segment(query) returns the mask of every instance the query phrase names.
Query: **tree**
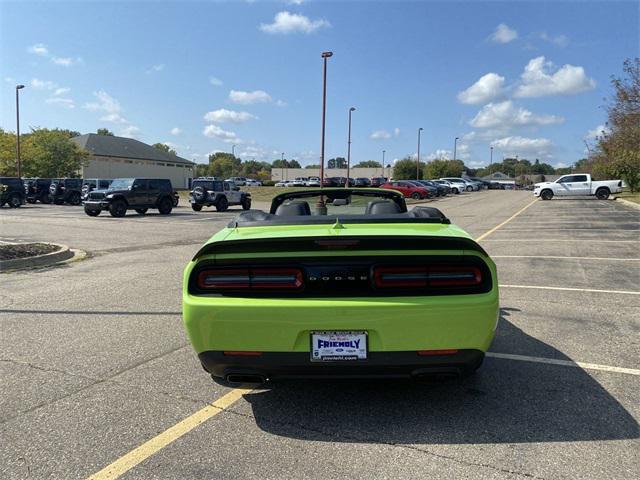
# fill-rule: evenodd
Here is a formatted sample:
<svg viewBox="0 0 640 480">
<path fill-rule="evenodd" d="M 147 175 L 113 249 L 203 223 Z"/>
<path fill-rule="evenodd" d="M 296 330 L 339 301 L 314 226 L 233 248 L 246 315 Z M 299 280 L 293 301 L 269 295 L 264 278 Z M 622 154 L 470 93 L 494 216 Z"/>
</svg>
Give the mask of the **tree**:
<svg viewBox="0 0 640 480">
<path fill-rule="evenodd" d="M 294 160 L 288 160 L 284 159 L 284 160 L 279 159 L 274 161 L 271 163 L 272 168 L 298 168 L 296 169 L 302 168 L 298 161 Z"/>
<path fill-rule="evenodd" d="M 640 188 L 640 57 L 633 60 L 627 59 L 624 63 L 623 68 L 624 78 L 612 77 L 611 82 L 614 89 L 614 94 L 607 107 L 609 131 L 599 138 L 597 146 L 590 156 L 594 161 L 592 173 L 596 176 L 611 176 L 623 179 L 633 193 Z"/>
<path fill-rule="evenodd" d="M 77 132 L 61 129 L 47 129 L 35 128 L 30 133 L 21 135 L 21 148 L 22 174 L 26 177 L 43 177 L 47 178 L 62 177 L 73 177 L 77 176 L 81 167 L 85 164 L 89 157 L 90 153 L 82 149 L 70 138 L 77 136 Z M 0 129 L 0 175 L 17 175 L 15 156 L 15 135 Z"/>
<path fill-rule="evenodd" d="M 230 153 L 224 152 L 216 152 L 216 153 L 209 155 L 209 173 L 211 176 L 227 178 L 239 174 L 241 167 L 241 160 Z"/>
<path fill-rule="evenodd" d="M 394 165 L 393 178 L 397 180 L 407 180 L 416 179 L 416 161 L 409 157 L 405 157 L 404 159 L 396 161 Z M 419 170 L 421 178 L 425 164 L 421 161 Z"/>
<path fill-rule="evenodd" d="M 209 165 L 207 164 L 196 164 L 196 174 L 195 172 L 196 177 L 204 177 L 209 176 Z"/>
<path fill-rule="evenodd" d="M 320 165 L 318 164 L 309 164 L 311 165 L 307 165 L 303 168 L 308 169 L 319 169 L 320 167 Z"/>
<path fill-rule="evenodd" d="M 96 132 L 99 135 L 110 136 L 114 136 L 113 132 L 112 132 L 106 128 L 98 128 Z"/>
<path fill-rule="evenodd" d="M 157 149 L 164 152 L 168 153 L 172 155 L 177 155 L 177 152 L 168 145 L 163 143 L 156 143 L 152 145 L 152 146 Z"/>
<path fill-rule="evenodd" d="M 347 162 L 345 158 L 343 157 L 335 157 L 337 158 L 332 158 L 328 160 L 327 164 L 327 168 L 332 169 L 336 168 L 341 169 L 346 169 L 347 167 Z"/>
<path fill-rule="evenodd" d="M 424 172 L 424 176 L 429 179 L 447 177 L 460 177 L 465 170 L 465 164 L 460 160 L 451 160 L 441 159 L 443 160 L 436 159 L 425 165 Z"/>
<path fill-rule="evenodd" d="M 372 160 L 368 160 L 366 161 L 362 161 L 353 166 L 352 168 L 382 168 L 382 164 L 380 162 Z"/>
</svg>

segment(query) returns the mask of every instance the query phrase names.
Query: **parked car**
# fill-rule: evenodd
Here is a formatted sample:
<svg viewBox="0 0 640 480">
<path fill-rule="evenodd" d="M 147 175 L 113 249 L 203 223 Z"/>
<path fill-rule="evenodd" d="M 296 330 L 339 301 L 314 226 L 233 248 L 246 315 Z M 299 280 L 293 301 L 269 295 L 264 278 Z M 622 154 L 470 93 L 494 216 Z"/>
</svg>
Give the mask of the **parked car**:
<svg viewBox="0 0 640 480">
<path fill-rule="evenodd" d="M 290 182 L 290 186 L 297 187 L 305 187 L 308 180 L 306 177 L 296 177 L 295 179 Z"/>
<path fill-rule="evenodd" d="M 23 180 L 21 178 L 13 177 L 0 177 L 0 207 L 7 204 L 12 208 L 17 208 L 25 203 L 25 188 Z"/>
<path fill-rule="evenodd" d="M 273 200 L 269 211 L 243 212 L 202 246 L 185 267 L 182 303 L 183 321 L 187 335 L 204 369 L 217 381 L 245 383 L 275 382 L 286 379 L 361 378 L 424 378 L 433 375 L 468 376 L 479 368 L 494 336 L 499 312 L 499 289 L 495 264 L 483 248 L 436 208 L 416 207 L 409 212 L 402 194 L 389 190 L 370 191 L 354 188 L 297 191 L 279 194 Z M 328 208 L 324 215 L 311 215 L 311 209 L 321 197 Z M 340 235 L 326 235 L 331 224 L 341 225 Z M 350 198 L 351 212 L 344 217 L 344 204 Z"/>
<path fill-rule="evenodd" d="M 467 186 L 464 182 L 452 181 L 439 179 L 437 180 L 432 180 L 437 183 L 443 183 L 450 187 L 452 193 L 457 194 L 459 194 L 465 191 L 466 191 Z"/>
<path fill-rule="evenodd" d="M 505 185 L 503 183 L 492 181 L 489 186 L 488 188 L 492 190 L 503 190 L 505 189 Z"/>
<path fill-rule="evenodd" d="M 549 200 L 556 196 L 595 196 L 601 200 L 607 199 L 611 193 L 618 193 L 622 191 L 622 180 L 593 181 L 590 174 L 571 174 L 562 176 L 554 182 L 543 182 L 534 184 L 534 196 L 542 198 L 544 200 Z"/>
<path fill-rule="evenodd" d="M 370 180 L 370 186 L 373 187 L 379 187 L 384 184 L 389 180 L 385 177 L 372 177 Z"/>
<path fill-rule="evenodd" d="M 389 189 L 398 191 L 402 193 L 404 197 L 409 197 L 416 200 L 428 198 L 429 194 L 427 190 L 422 186 L 418 186 L 409 181 L 391 181 L 393 182 L 388 182 L 380 186 L 380 188 L 385 189 Z"/>
<path fill-rule="evenodd" d="M 120 178 L 112 181 L 107 190 L 95 190 L 89 193 L 88 199 L 84 203 L 85 213 L 90 216 L 98 216 L 102 210 L 108 210 L 112 217 L 124 217 L 129 209 L 135 210 L 138 214 L 143 215 L 147 212 L 149 208 L 158 209 L 159 213 L 165 215 L 170 214 L 173 208 L 173 188 L 169 179 L 127 178 Z"/>
<path fill-rule="evenodd" d="M 189 200 L 194 211 L 200 211 L 204 207 L 215 206 L 218 212 L 223 212 L 227 210 L 229 206 L 236 205 L 241 205 L 244 210 L 249 210 L 251 207 L 251 193 L 240 191 L 240 188 L 231 182 L 219 180 L 210 180 L 206 179 L 195 179 L 192 185 L 192 189 L 189 195 Z"/>
<path fill-rule="evenodd" d="M 50 198 L 52 202 L 59 205 L 65 203 L 72 205 L 80 205 L 82 202 L 82 179 L 72 178 L 62 178 L 60 179 L 52 179 L 52 181 L 49 188 Z"/>
<path fill-rule="evenodd" d="M 444 183 L 438 183 L 434 181 L 430 180 L 421 180 L 420 183 L 430 185 L 438 189 L 438 195 L 440 196 L 444 196 L 448 195 L 451 191 L 451 190 L 450 186 Z"/>
<path fill-rule="evenodd" d="M 97 189 L 102 190 L 108 189 L 109 186 L 113 179 L 84 179 L 81 192 L 81 196 L 83 201 L 87 199 L 90 192 Z"/>
<path fill-rule="evenodd" d="M 338 181 L 338 177 L 326 177 L 323 179 L 322 186 L 325 187 L 336 187 L 340 186 Z"/>
<path fill-rule="evenodd" d="M 277 182 L 273 185 L 276 187 L 288 187 L 292 186 L 291 183 L 291 181 L 286 180 L 282 180 Z"/>
<path fill-rule="evenodd" d="M 231 182 L 238 186 L 245 186 L 247 181 L 248 180 L 244 177 L 231 177 L 225 181 Z"/>
<path fill-rule="evenodd" d="M 446 180 L 450 182 L 455 182 L 463 184 L 465 186 L 464 190 L 468 192 L 475 191 L 479 190 L 479 185 L 475 183 L 465 179 L 457 177 L 443 177 L 445 178 L 440 178 L 440 180 Z"/>
<path fill-rule="evenodd" d="M 489 184 L 490 182 L 480 179 L 482 178 L 474 177 L 465 177 L 467 178 L 471 181 L 476 183 L 479 185 L 480 189 L 488 189 Z"/>
<path fill-rule="evenodd" d="M 252 179 L 248 178 L 247 180 L 246 178 L 246 186 L 262 186 L 263 184 L 260 180 Z"/>
<path fill-rule="evenodd" d="M 371 186 L 371 181 L 367 178 L 361 177 L 357 177 L 359 178 L 355 178 L 353 183 L 352 186 L 357 187 L 367 187 Z"/>
<path fill-rule="evenodd" d="M 427 191 L 427 198 L 434 198 L 438 196 L 438 191 L 437 187 L 434 187 L 430 185 L 423 183 L 423 181 L 414 180 L 410 181 L 409 182 L 418 187 L 423 188 Z"/>
<path fill-rule="evenodd" d="M 306 182 L 305 186 L 310 187 L 320 187 L 320 178 L 318 177 L 309 177 Z"/>
<path fill-rule="evenodd" d="M 49 188 L 52 180 L 48 178 L 34 178 L 30 179 L 24 179 L 24 185 L 26 202 L 31 203 L 35 203 L 38 201 L 45 204 L 51 203 Z"/>
</svg>

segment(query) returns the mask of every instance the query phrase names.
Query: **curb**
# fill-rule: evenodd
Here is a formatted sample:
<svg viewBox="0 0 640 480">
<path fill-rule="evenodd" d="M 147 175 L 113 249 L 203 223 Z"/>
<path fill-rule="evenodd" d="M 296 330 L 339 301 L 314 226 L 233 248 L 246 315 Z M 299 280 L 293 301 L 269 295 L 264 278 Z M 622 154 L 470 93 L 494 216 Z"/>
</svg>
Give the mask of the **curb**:
<svg viewBox="0 0 640 480">
<path fill-rule="evenodd" d="M 37 256 L 0 261 L 0 271 L 13 270 L 37 267 L 48 266 L 71 259 L 75 255 L 74 251 L 70 250 L 68 246 L 60 244 L 51 243 L 51 245 L 56 245 L 61 248 L 57 251 Z"/>
<path fill-rule="evenodd" d="M 640 210 L 640 204 L 636 203 L 617 197 L 616 196 L 615 201 L 639 210 Z"/>
</svg>

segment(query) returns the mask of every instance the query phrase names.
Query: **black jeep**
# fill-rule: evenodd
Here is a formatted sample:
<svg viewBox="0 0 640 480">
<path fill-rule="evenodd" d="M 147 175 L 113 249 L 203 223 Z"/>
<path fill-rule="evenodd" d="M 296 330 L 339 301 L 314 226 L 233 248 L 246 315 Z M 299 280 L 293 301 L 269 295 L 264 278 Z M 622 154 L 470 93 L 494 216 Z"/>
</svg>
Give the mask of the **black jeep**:
<svg viewBox="0 0 640 480">
<path fill-rule="evenodd" d="M 45 204 L 51 203 L 50 192 L 50 187 L 52 180 L 47 178 L 33 178 L 31 179 L 24 179 L 24 187 L 26 199 L 27 202 L 32 204 L 38 201 Z"/>
<path fill-rule="evenodd" d="M 189 200 L 194 211 L 200 211 L 203 206 L 215 206 L 217 211 L 222 212 L 227 210 L 230 205 L 241 205 L 244 210 L 249 210 L 251 207 L 251 197 L 250 193 L 240 191 L 240 188 L 236 186 L 232 182 L 208 178 L 198 178 L 193 181 L 191 193 L 189 195 Z"/>
<path fill-rule="evenodd" d="M 7 203 L 11 208 L 15 208 L 19 207 L 25 203 L 25 188 L 22 179 L 15 177 L 0 177 L 0 207 Z"/>
<path fill-rule="evenodd" d="M 88 194 L 92 191 L 97 189 L 102 190 L 108 189 L 112 181 L 111 179 L 86 179 L 83 180 L 83 184 L 81 192 L 83 201 L 88 199 Z"/>
<path fill-rule="evenodd" d="M 50 198 L 52 202 L 59 205 L 65 203 L 73 205 L 81 205 L 81 199 L 82 179 L 64 178 L 62 179 L 53 179 L 49 188 Z"/>
<path fill-rule="evenodd" d="M 170 214 L 173 208 L 173 189 L 169 179 L 119 178 L 112 181 L 108 189 L 91 191 L 88 195 L 88 199 L 84 202 L 85 213 L 90 216 L 98 216 L 102 210 L 108 210 L 113 217 L 124 217 L 128 209 L 133 209 L 139 214 L 144 215 L 149 208 L 158 209 L 159 213 L 165 215 Z"/>
</svg>

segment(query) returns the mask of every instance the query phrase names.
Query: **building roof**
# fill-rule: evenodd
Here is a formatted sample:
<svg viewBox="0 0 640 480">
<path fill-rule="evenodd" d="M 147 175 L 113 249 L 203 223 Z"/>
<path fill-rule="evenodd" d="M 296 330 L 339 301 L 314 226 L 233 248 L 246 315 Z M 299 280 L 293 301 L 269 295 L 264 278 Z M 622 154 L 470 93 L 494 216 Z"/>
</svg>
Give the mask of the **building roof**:
<svg viewBox="0 0 640 480">
<path fill-rule="evenodd" d="M 486 176 L 482 177 L 482 180 L 488 181 L 495 180 L 514 180 L 514 178 L 510 177 L 507 175 L 503 173 L 498 171 Z"/>
<path fill-rule="evenodd" d="M 90 152 L 94 155 L 101 156 L 117 157 L 131 159 L 152 160 L 195 165 L 195 163 L 183 158 L 168 153 L 160 150 L 152 146 L 134 139 L 122 137 L 89 133 L 72 138 L 80 147 Z"/>
</svg>

